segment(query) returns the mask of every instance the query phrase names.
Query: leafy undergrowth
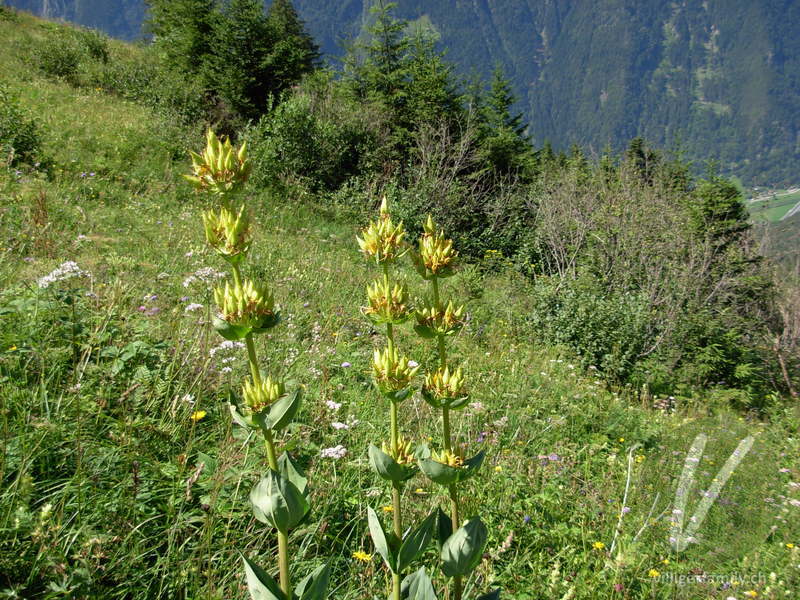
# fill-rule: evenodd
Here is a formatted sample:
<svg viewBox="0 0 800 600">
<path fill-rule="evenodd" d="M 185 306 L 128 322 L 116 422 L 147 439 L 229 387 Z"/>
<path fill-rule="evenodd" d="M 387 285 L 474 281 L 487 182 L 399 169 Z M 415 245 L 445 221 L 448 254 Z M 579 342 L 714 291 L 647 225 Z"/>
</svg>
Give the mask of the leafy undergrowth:
<svg viewBox="0 0 800 600">
<path fill-rule="evenodd" d="M 41 122 L 46 167 L 11 169 L 0 172 L 2 251 L 0 257 L 0 422 L 3 449 L 0 465 L 0 596 L 12 598 L 246 598 L 238 552 L 271 566 L 275 548 L 248 508 L 248 491 L 265 467 L 264 449 L 231 425 L 227 407 L 246 371 L 245 351 L 220 340 L 209 325 L 212 307 L 210 288 L 224 268 L 204 247 L 198 215 L 201 205 L 175 174 L 186 170 L 185 159 L 153 142 L 169 134 L 171 146 L 197 146 L 191 133 L 176 138 L 155 112 L 97 91 L 85 91 L 10 68 L 2 75 L 32 117 Z M 469 324 L 453 343 L 470 376 L 471 402 L 455 434 L 473 455 L 480 447 L 488 451 L 484 474 L 466 485 L 464 514 L 480 513 L 491 529 L 486 554 L 466 589 L 468 598 L 495 586 L 508 598 L 696 598 L 793 597 L 800 582 L 800 447 L 797 410 L 775 408 L 763 422 L 729 412 L 711 398 L 655 398 L 610 390 L 566 352 L 541 346 L 527 316 L 530 282 L 472 264 L 447 282 L 460 297 L 469 297 Z M 368 369 L 375 331 L 358 311 L 371 271 L 359 255 L 354 237 L 359 224 L 339 222 L 323 208 L 253 192 L 257 238 L 250 262 L 253 276 L 276 282 L 274 293 L 282 308 L 283 325 L 260 341 L 265 370 L 306 384 L 306 402 L 286 448 L 307 468 L 314 483 L 312 519 L 292 533 L 295 567 L 304 573 L 332 556 L 332 598 L 385 597 L 388 577 L 366 534 L 366 507 L 388 507 L 389 497 L 366 463 L 367 442 L 385 437 L 382 400 L 371 386 Z M 686 523 L 741 439 L 751 434 L 756 442 L 714 503 L 693 544 L 683 553 L 674 553 L 669 542 L 676 485 L 693 438 L 703 431 L 709 438 L 687 510 Z M 427 404 L 408 399 L 408 435 L 420 441 L 437 437 L 437 424 Z M 407 486 L 408 503 L 421 515 L 433 508 L 438 492 L 420 476 Z M 436 360 L 431 347 L 402 330 L 399 344 L 423 366 Z M 322 458 L 321 450 L 341 445 L 348 451 L 341 459 Z M 68 269 L 42 280 L 67 260 L 81 270 L 64 279 Z"/>
</svg>

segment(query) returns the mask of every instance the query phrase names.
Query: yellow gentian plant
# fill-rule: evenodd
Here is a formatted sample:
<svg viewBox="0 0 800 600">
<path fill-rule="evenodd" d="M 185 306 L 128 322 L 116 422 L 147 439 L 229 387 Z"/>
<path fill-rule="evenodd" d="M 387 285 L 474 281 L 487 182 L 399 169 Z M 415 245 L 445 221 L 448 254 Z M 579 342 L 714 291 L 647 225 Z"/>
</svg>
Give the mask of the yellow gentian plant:
<svg viewBox="0 0 800 600">
<path fill-rule="evenodd" d="M 436 369 L 426 373 L 420 395 L 433 407 L 441 411 L 442 429 L 442 449 L 432 452 L 424 447 L 419 451 L 418 465 L 424 475 L 447 490 L 450 507 L 449 516 L 439 511 L 438 539 L 443 573 L 452 580 L 452 599 L 461 600 L 463 592 L 463 577 L 469 574 L 481 560 L 487 537 L 487 529 L 477 515 L 461 522 L 457 484 L 475 474 L 483 461 L 483 451 L 470 458 L 464 458 L 458 446 L 454 445 L 451 424 L 451 412 L 464 407 L 469 399 L 462 367 L 449 365 L 445 338 L 455 335 L 464 325 L 464 307 L 455 305 L 452 300 L 442 301 L 440 286 L 441 280 L 455 273 L 458 255 L 452 243 L 429 215 L 423 227 L 416 251 L 411 254 L 417 273 L 430 284 L 431 298 L 415 312 L 415 331 L 423 338 L 437 340 L 438 364 Z"/>
<path fill-rule="evenodd" d="M 386 347 L 374 351 L 371 366 L 375 387 L 389 402 L 390 439 L 379 446 L 371 444 L 368 450 L 370 463 L 374 471 L 391 485 L 393 527 L 388 533 L 373 508 L 368 508 L 368 526 L 377 552 L 382 556 L 392 576 L 391 600 L 401 600 L 401 590 L 403 586 L 403 574 L 431 540 L 436 514 L 432 514 L 419 525 L 404 536 L 401 500 L 404 483 L 416 473 L 416 461 L 410 442 L 400 436 L 399 405 L 413 394 L 412 382 L 419 368 L 397 350 L 395 339 L 395 327 L 409 320 L 412 313 L 405 284 L 391 281 L 390 266 L 409 251 L 405 239 L 406 233 L 402 222 L 395 223 L 390 214 L 387 200 L 383 198 L 378 219 L 363 229 L 357 241 L 364 256 L 380 267 L 382 276 L 367 288 L 367 304 L 361 311 L 376 325 L 386 326 Z"/>
<path fill-rule="evenodd" d="M 242 386 L 242 402 L 239 406 L 229 405 L 233 420 L 244 428 L 260 430 L 265 442 L 268 471 L 251 490 L 250 499 L 254 516 L 259 521 L 275 528 L 277 533 L 279 584 L 257 564 L 242 555 L 249 592 L 253 600 L 323 600 L 327 594 L 329 568 L 327 564 L 317 569 L 292 589 L 289 564 L 288 531 L 306 518 L 310 508 L 307 499 L 307 480 L 285 452 L 278 458 L 274 437 L 291 422 L 300 407 L 302 388 L 287 389 L 289 384 L 262 376 L 253 337 L 268 330 L 279 323 L 279 314 L 269 285 L 242 277 L 241 267 L 251 247 L 252 230 L 246 203 L 236 195 L 246 184 L 251 168 L 245 143 L 237 151 L 228 139 L 222 140 L 209 128 L 204 151 L 200 154 L 191 153 L 193 174 L 183 176 L 200 191 L 211 195 L 216 205 L 203 213 L 202 218 L 207 242 L 231 267 L 234 282 L 215 288 L 214 296 L 218 310 L 212 324 L 226 340 L 245 341 L 251 377 Z"/>
</svg>

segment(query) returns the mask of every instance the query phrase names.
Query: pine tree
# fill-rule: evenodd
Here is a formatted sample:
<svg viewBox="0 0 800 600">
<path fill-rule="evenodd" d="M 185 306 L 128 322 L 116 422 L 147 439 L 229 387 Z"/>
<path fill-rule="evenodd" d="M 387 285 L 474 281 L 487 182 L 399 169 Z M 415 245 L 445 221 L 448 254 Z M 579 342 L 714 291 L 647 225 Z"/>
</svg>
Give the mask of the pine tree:
<svg viewBox="0 0 800 600">
<path fill-rule="evenodd" d="M 360 59 L 353 60 L 354 71 L 352 80 L 356 85 L 356 90 L 361 97 L 375 99 L 384 103 L 395 116 L 399 116 L 403 111 L 407 96 L 408 63 L 408 41 L 404 34 L 407 23 L 392 16 L 392 10 L 396 5 L 392 3 L 385 3 L 381 0 L 370 10 L 375 16 L 375 21 L 367 30 L 370 38 L 368 44 L 356 44 L 353 50 L 362 55 Z"/>
<path fill-rule="evenodd" d="M 502 66 L 498 64 L 493 71 L 489 91 L 486 97 L 484 111 L 487 122 L 494 129 L 507 128 L 520 138 L 524 138 L 524 134 L 526 127 L 521 113 L 511 114 L 511 108 L 517 100 L 513 93 L 510 82 L 504 73 Z"/>
<path fill-rule="evenodd" d="M 437 51 L 435 47 L 436 39 L 427 30 L 418 30 L 409 41 L 407 67 L 408 76 L 407 89 L 407 118 L 411 126 L 417 130 L 425 123 L 438 125 L 442 121 L 453 123 L 462 113 L 462 99 L 454 84 L 453 67 L 443 59 L 443 53 Z"/>
</svg>

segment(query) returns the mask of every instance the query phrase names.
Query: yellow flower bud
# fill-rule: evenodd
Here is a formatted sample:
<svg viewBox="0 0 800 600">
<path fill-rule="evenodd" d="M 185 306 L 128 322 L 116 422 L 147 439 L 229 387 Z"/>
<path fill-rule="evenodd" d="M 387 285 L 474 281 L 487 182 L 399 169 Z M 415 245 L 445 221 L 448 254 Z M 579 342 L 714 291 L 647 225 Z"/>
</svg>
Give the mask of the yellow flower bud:
<svg viewBox="0 0 800 600">
<path fill-rule="evenodd" d="M 361 250 L 367 257 L 375 259 L 376 263 L 381 264 L 392 262 L 403 255 L 407 250 L 404 239 L 406 233 L 402 221 L 395 226 L 389 214 L 387 201 L 384 197 L 381 207 L 379 220 L 371 223 L 362 232 L 362 237 L 356 237 L 358 243 Z"/>
<path fill-rule="evenodd" d="M 386 454 L 392 457 L 399 465 L 408 465 L 415 464 L 416 460 L 413 454 L 411 441 L 409 441 L 401 437 L 398 440 L 398 448 L 396 454 L 393 450 L 390 443 L 383 442 L 380 449 Z"/>
<path fill-rule="evenodd" d="M 229 260 L 233 260 L 244 255 L 250 249 L 250 223 L 245 206 L 241 206 L 237 213 L 228 208 L 223 206 L 218 213 L 212 210 L 207 211 L 202 214 L 207 242 L 221 255 Z"/>
<path fill-rule="evenodd" d="M 224 196 L 237 190 L 246 182 L 251 170 L 251 163 L 247 160 L 245 143 L 235 154 L 232 144 L 227 137 L 223 143 L 210 128 L 206 136 L 207 144 L 202 154 L 191 153 L 193 175 L 184 175 L 197 189 L 210 191 L 220 196 Z"/>
<path fill-rule="evenodd" d="M 463 455 L 457 450 L 456 453 L 447 450 L 443 450 L 439 452 L 435 451 L 431 452 L 431 459 L 441 464 L 456 468 L 463 467 L 464 461 Z"/>
<path fill-rule="evenodd" d="M 465 309 L 463 305 L 456 307 L 450 300 L 443 310 L 437 310 L 435 306 L 428 304 L 421 309 L 416 311 L 415 315 L 418 325 L 416 329 L 419 334 L 425 337 L 431 337 L 434 335 L 452 335 L 462 328 L 464 324 L 464 319 Z"/>
<path fill-rule="evenodd" d="M 361 309 L 374 323 L 389 323 L 398 324 L 404 322 L 409 316 L 410 312 L 408 291 L 405 284 L 396 284 L 392 287 L 387 280 L 377 280 L 367 287 L 367 294 L 369 305 Z"/>
<path fill-rule="evenodd" d="M 215 299 L 222 319 L 232 325 L 243 327 L 258 328 L 268 319 L 274 316 L 274 298 L 267 287 L 256 284 L 251 280 L 246 280 L 242 283 L 236 284 L 225 283 L 224 288 L 219 287 L 214 290 Z"/>
<path fill-rule="evenodd" d="M 452 400 L 462 398 L 467 395 L 464 386 L 465 382 L 462 368 L 459 367 L 451 371 L 448 365 L 443 369 L 440 368 L 435 371 L 426 374 L 423 386 L 423 391 L 437 399 L 442 400 Z"/>
<path fill-rule="evenodd" d="M 374 378 L 379 389 L 384 393 L 388 393 L 400 391 L 408 387 L 412 378 L 414 377 L 419 369 L 419 365 L 413 368 L 409 366 L 409 359 L 405 356 L 400 357 L 395 347 L 390 348 L 388 347 L 382 351 L 375 350 L 373 356 L 372 366 Z"/>
<path fill-rule="evenodd" d="M 443 231 L 438 230 L 431 216 L 428 216 L 427 220 L 423 227 L 424 231 L 419 240 L 418 251 L 413 254 L 415 266 L 422 277 L 428 279 L 435 277 L 446 277 L 453 274 L 458 253 L 453 249 L 453 240 L 445 238 Z"/>
<path fill-rule="evenodd" d="M 242 391 L 243 397 L 250 410 L 254 413 L 258 413 L 273 403 L 285 393 L 285 388 L 283 382 L 277 382 L 272 380 L 270 376 L 266 380 L 261 381 L 260 385 L 247 381 L 243 384 Z"/>
</svg>

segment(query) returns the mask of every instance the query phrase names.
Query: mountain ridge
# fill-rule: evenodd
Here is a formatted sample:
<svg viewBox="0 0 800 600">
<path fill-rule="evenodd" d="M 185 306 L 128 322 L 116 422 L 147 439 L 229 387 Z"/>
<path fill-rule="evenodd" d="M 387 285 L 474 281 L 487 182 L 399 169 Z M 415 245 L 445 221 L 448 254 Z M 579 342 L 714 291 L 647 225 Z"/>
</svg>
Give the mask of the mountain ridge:
<svg viewBox="0 0 800 600">
<path fill-rule="evenodd" d="M 577 144 L 599 153 L 607 146 L 619 151 L 633 137 L 642 136 L 658 146 L 677 149 L 700 164 L 712 159 L 723 172 L 737 175 L 749 185 L 791 186 L 800 160 L 800 41 L 791 29 L 800 22 L 800 0 L 789 0 L 763 5 L 738 0 L 657 2 L 558 0 L 493 3 L 486 0 L 426 2 L 422 0 L 400 0 L 395 10 L 396 17 L 412 21 L 425 20 L 439 35 L 448 58 L 465 78 L 474 72 L 486 79 L 498 63 L 511 81 L 535 145 L 549 140 L 558 150 Z M 14 0 L 9 4 L 45 16 L 73 21 L 128 39 L 138 38 L 145 11 L 143 0 L 122 0 L 115 11 L 99 0 Z M 324 53 L 335 60 L 343 54 L 342 41 L 358 36 L 369 19 L 370 0 L 295 0 L 294 5 Z"/>
</svg>

